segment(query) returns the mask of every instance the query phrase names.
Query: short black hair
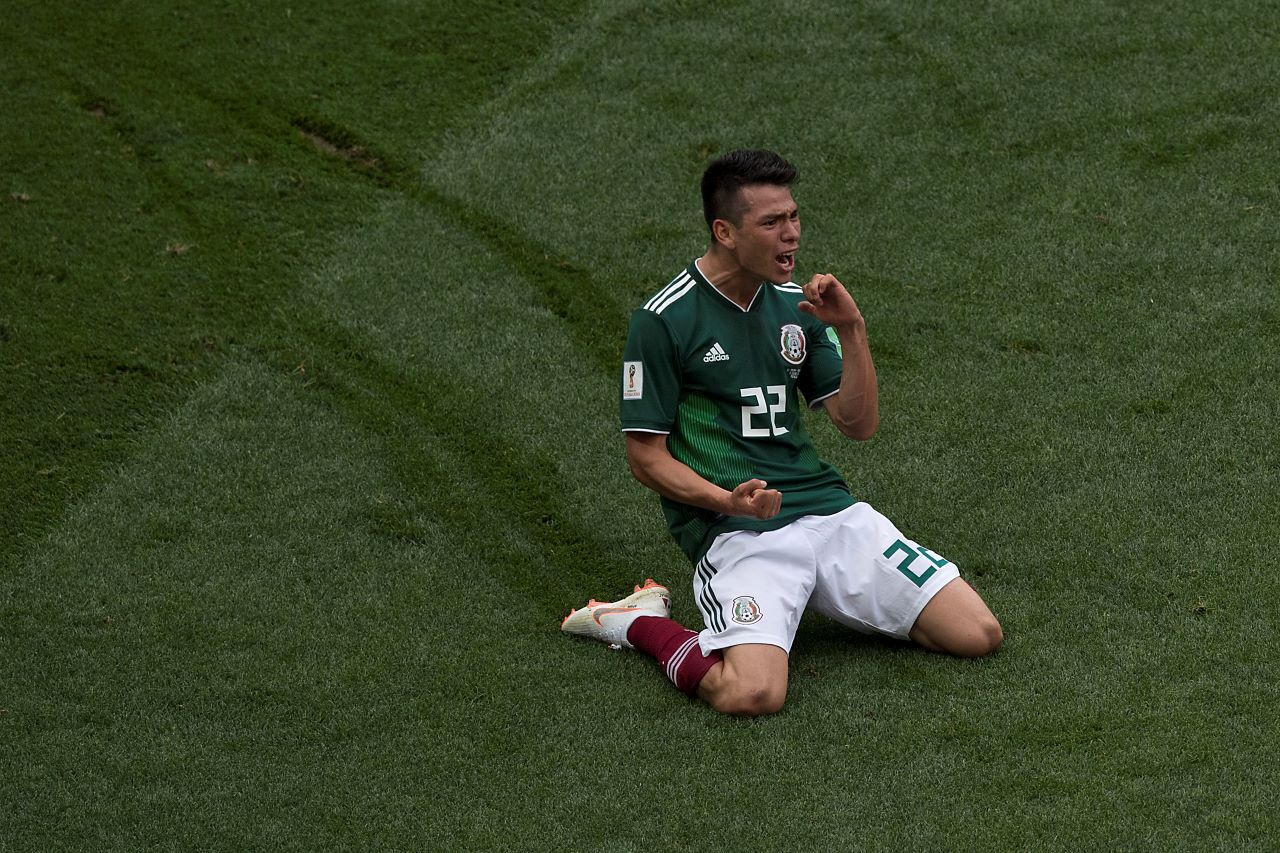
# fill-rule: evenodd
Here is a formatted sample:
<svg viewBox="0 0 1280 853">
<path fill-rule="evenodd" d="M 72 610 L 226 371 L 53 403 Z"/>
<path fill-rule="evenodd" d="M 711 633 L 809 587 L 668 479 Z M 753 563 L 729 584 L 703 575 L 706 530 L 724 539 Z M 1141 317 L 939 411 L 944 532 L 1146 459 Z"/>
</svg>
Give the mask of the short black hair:
<svg viewBox="0 0 1280 853">
<path fill-rule="evenodd" d="M 797 179 L 797 168 L 774 151 L 759 149 L 739 149 L 727 153 L 714 160 L 703 173 L 701 184 L 704 216 L 709 230 L 715 219 L 726 219 L 740 226 L 743 211 L 740 192 L 743 186 L 762 184 L 789 186 Z"/>
</svg>

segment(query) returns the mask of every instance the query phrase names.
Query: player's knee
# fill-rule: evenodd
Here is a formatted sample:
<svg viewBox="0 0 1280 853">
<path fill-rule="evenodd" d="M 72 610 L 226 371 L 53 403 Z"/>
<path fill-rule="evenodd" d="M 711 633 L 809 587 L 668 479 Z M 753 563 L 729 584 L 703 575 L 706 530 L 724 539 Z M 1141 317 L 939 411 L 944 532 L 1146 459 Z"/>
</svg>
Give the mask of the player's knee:
<svg viewBox="0 0 1280 853">
<path fill-rule="evenodd" d="M 982 657 L 993 653 L 1000 648 L 1003 642 L 1003 633 L 1002 628 L 994 616 L 984 616 L 974 622 L 959 648 L 953 653 L 965 657 Z"/>
<path fill-rule="evenodd" d="M 786 693 L 786 685 L 762 683 L 735 685 L 733 689 L 724 691 L 716 697 L 713 706 L 718 712 L 738 716 L 754 717 L 774 714 L 780 711 L 785 703 Z"/>
</svg>

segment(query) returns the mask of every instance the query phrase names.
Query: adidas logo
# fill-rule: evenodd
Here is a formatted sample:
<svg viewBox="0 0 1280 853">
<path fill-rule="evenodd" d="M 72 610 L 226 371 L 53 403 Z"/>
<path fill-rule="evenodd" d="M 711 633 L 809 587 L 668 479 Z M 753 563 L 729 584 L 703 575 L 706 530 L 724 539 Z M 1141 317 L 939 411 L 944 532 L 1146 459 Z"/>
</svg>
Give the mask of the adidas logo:
<svg viewBox="0 0 1280 853">
<path fill-rule="evenodd" d="M 705 354 L 703 359 L 704 363 L 726 361 L 730 360 L 730 356 L 725 351 L 718 341 Z"/>
</svg>

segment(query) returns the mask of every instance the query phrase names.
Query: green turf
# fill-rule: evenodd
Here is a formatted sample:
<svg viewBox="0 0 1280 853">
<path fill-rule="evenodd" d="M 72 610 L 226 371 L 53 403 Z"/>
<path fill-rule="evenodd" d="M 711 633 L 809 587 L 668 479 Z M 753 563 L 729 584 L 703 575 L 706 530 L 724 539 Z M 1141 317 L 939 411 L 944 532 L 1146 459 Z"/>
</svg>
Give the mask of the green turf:
<svg viewBox="0 0 1280 853">
<path fill-rule="evenodd" d="M 834 4 L 555 3 L 529 8 L 433 1 L 430 5 L 15 4 L 0 35 L 6 120 L 0 124 L 0 749 L 0 848 L 851 849 L 1267 849 L 1275 837 L 1278 576 L 1272 570 L 1280 321 L 1276 282 L 1277 35 L 1268 3 Z M 654 575 L 675 587 L 677 617 L 694 622 L 686 562 L 666 536 L 655 499 L 629 478 L 616 429 L 615 380 L 628 311 L 703 248 L 695 181 L 710 154 L 741 144 L 774 145 L 801 165 L 802 274 L 829 269 L 850 285 L 868 320 L 881 380 L 882 429 L 871 443 L 850 444 L 815 418 L 810 431 L 855 488 L 912 536 L 956 561 L 1001 616 L 1008 643 L 990 660 L 958 662 L 806 620 L 797 639 L 787 709 L 766 721 L 727 720 L 674 692 L 649 660 L 561 636 L 555 626 L 569 606 Z"/>
</svg>

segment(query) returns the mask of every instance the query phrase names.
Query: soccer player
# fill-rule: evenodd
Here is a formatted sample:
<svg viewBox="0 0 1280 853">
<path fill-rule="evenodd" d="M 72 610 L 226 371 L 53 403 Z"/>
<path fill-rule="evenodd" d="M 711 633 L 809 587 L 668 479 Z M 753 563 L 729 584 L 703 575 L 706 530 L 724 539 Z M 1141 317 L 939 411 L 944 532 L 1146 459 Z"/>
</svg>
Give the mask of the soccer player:
<svg viewBox="0 0 1280 853">
<path fill-rule="evenodd" d="M 702 201 L 710 236 L 709 249 L 633 313 L 624 354 L 620 408 L 628 461 L 635 479 L 658 493 L 671 533 L 694 565 L 693 592 L 706 627 L 696 634 L 670 618 L 670 591 L 651 580 L 618 602 L 590 602 L 564 619 L 562 630 L 649 653 L 678 688 L 725 713 L 754 716 L 780 711 L 786 697 L 789 652 L 803 612 L 810 608 L 858 631 L 911 640 L 926 649 L 968 658 L 990 654 L 1002 644 L 1002 628 L 980 596 L 961 578 L 954 563 L 908 538 L 866 502 L 856 502 L 841 475 L 816 455 L 798 407 L 822 408 L 841 434 L 858 441 L 870 439 L 879 425 L 877 382 L 863 316 L 844 285 L 831 274 L 816 274 L 802 288 L 791 281 L 801 234 L 798 209 L 790 189 L 797 169 L 773 151 L 738 150 L 712 161 L 701 179 Z"/>
</svg>

